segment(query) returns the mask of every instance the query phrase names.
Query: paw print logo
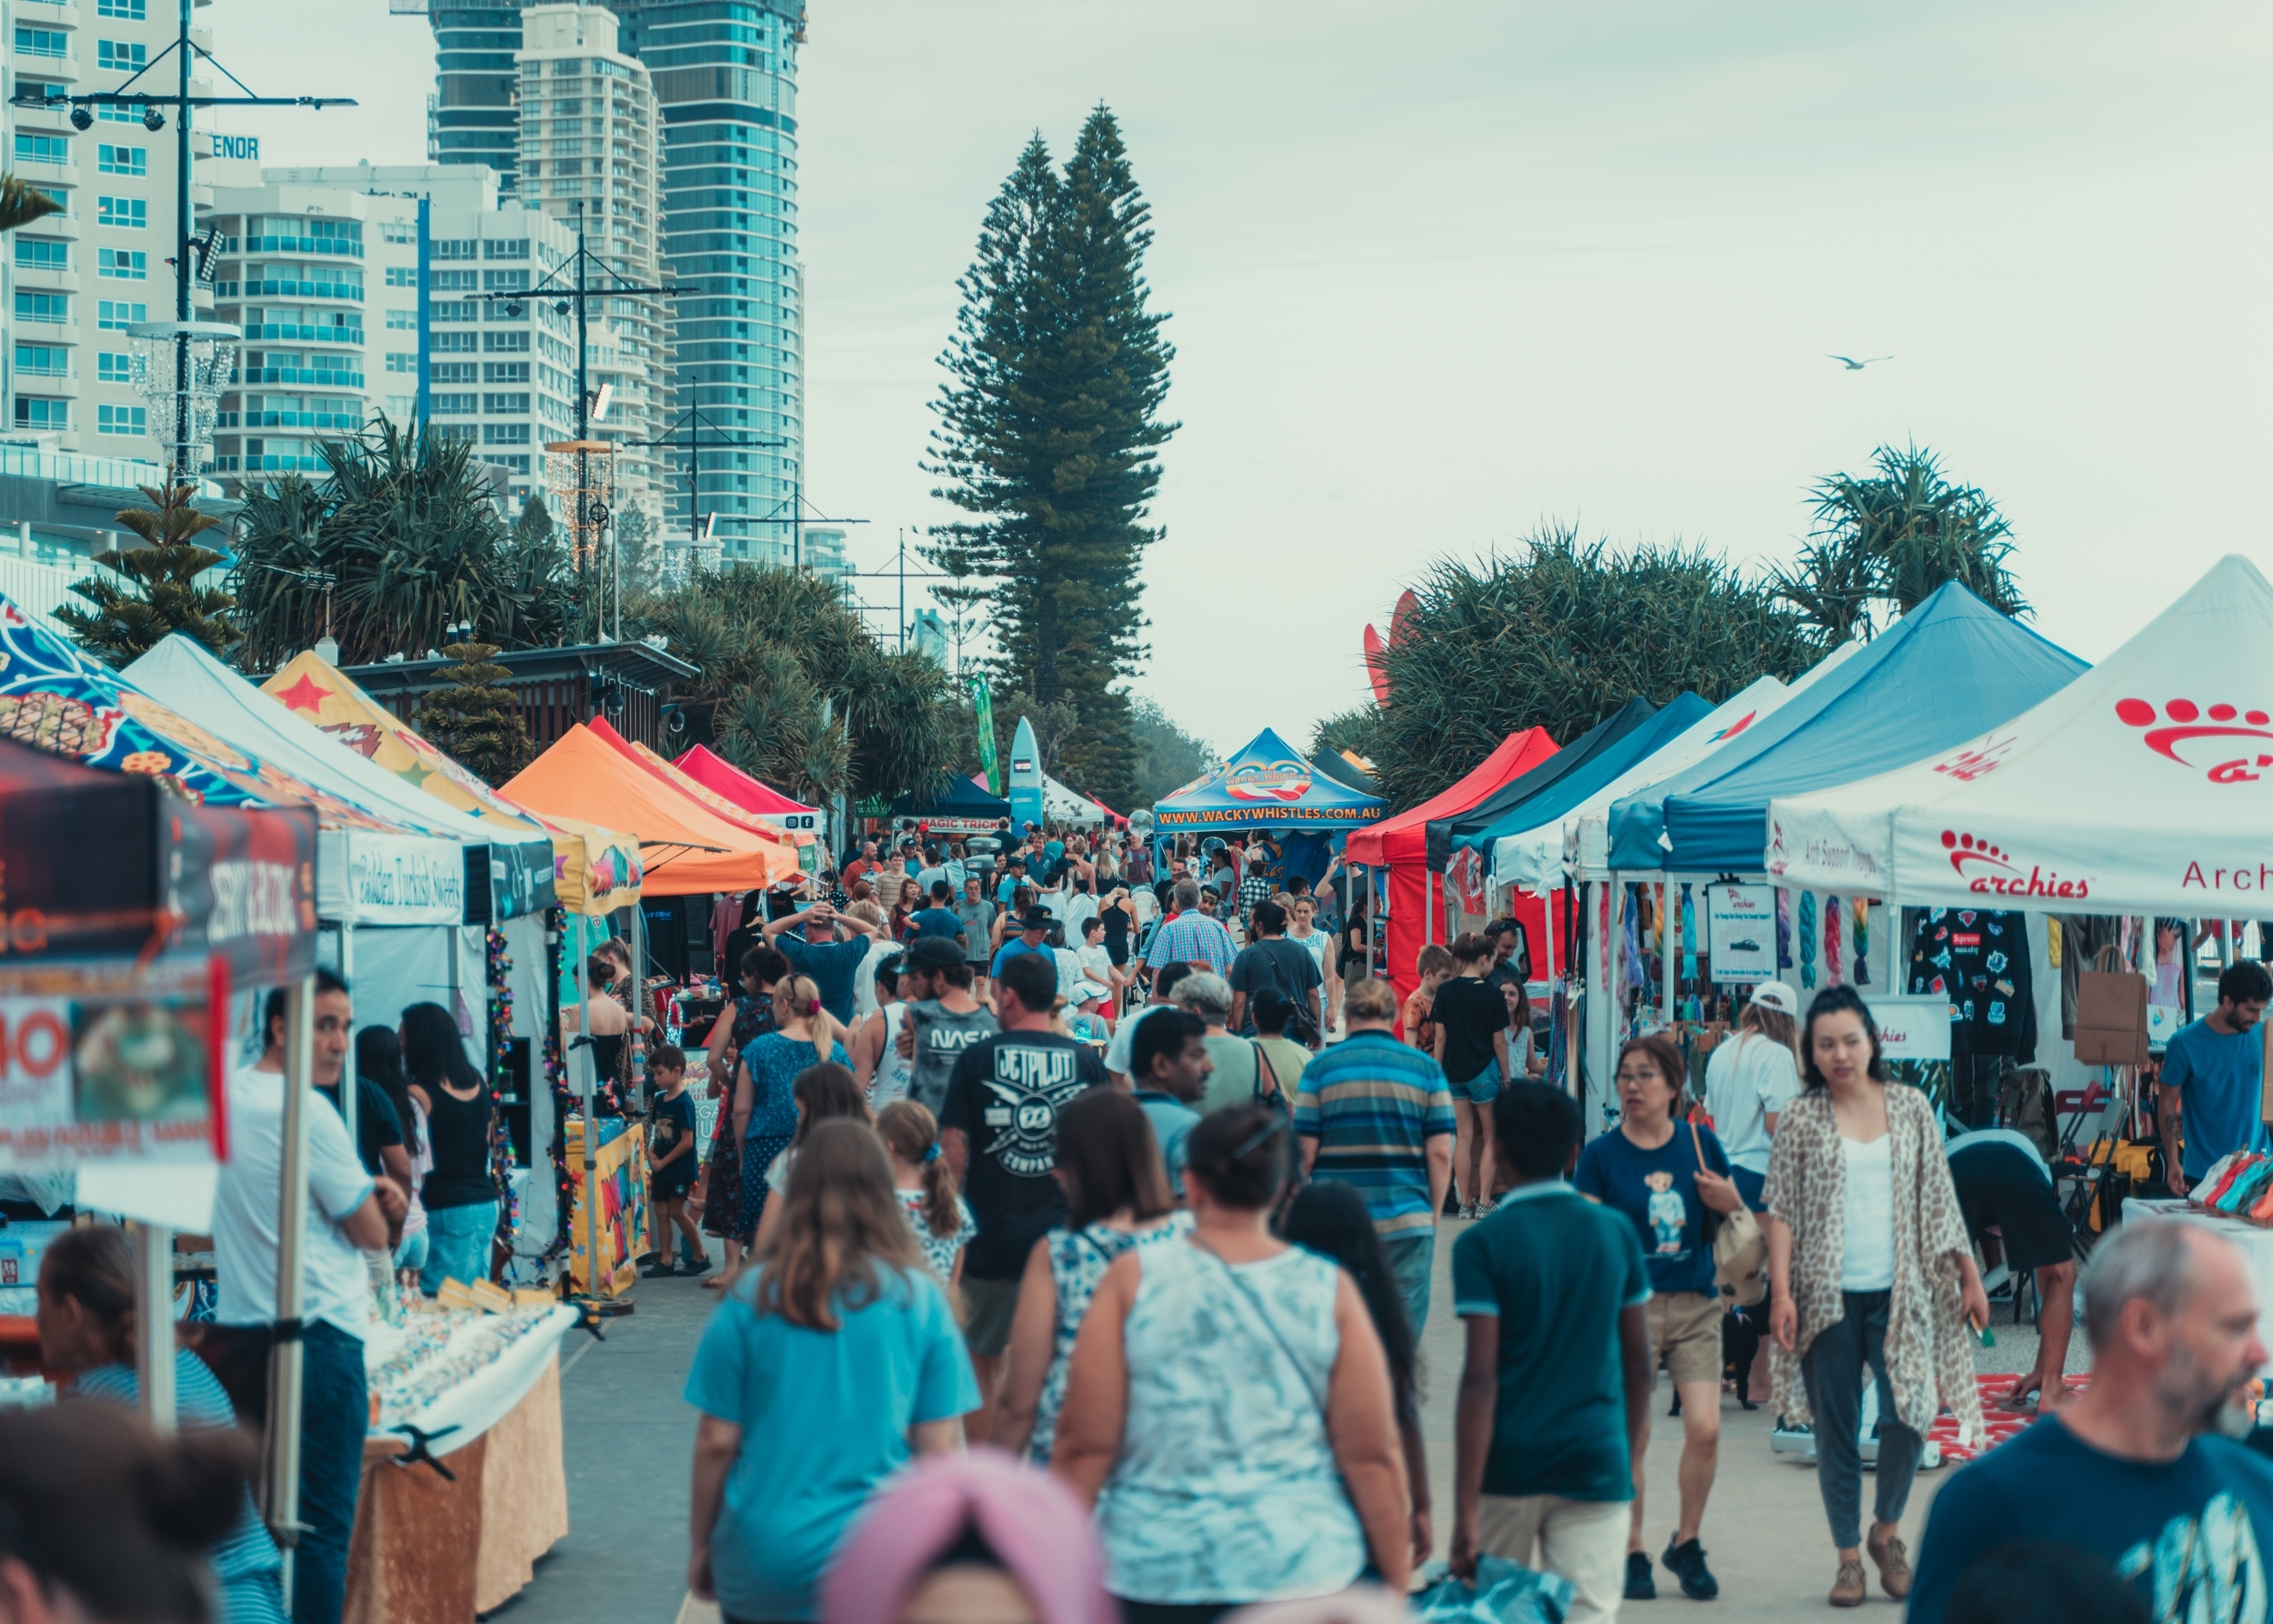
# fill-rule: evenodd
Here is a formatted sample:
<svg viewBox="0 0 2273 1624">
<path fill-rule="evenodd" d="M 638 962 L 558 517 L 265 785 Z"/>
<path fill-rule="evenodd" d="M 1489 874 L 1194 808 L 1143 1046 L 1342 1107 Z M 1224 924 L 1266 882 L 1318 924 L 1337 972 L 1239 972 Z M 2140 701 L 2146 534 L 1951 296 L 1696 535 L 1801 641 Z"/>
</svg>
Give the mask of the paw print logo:
<svg viewBox="0 0 2273 1624">
<path fill-rule="evenodd" d="M 1941 843 L 1949 853 L 1953 870 L 1968 877 L 1982 870 L 1993 870 L 2006 874 L 2015 874 L 2018 871 L 2008 855 L 1985 838 L 1946 828 L 1940 835 Z"/>
<path fill-rule="evenodd" d="M 2273 714 L 2263 708 L 2242 710 L 2229 703 L 2214 703 L 2205 707 L 2187 698 L 2173 698 L 2158 706 L 2138 697 L 2128 697 L 2116 702 L 2115 714 L 2125 725 L 2140 729 L 2147 747 L 2178 764 L 2193 767 L 2204 765 L 2180 751 L 2196 740 L 2242 739 L 2263 741 L 2257 749 L 2205 767 L 2206 775 L 2212 783 L 2227 784 L 2258 781 L 2265 768 L 2273 767 Z M 2198 753 L 2221 753 L 2216 746 Z"/>
</svg>

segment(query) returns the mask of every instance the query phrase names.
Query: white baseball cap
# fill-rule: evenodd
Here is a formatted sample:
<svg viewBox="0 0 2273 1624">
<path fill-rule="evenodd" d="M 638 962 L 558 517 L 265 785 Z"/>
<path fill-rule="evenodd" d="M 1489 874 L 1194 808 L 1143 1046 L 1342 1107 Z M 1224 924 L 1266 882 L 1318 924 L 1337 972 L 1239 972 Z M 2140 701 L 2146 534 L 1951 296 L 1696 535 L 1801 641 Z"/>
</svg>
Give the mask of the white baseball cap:
<svg viewBox="0 0 2273 1624">
<path fill-rule="evenodd" d="M 1752 1003 L 1791 1016 L 1797 1016 L 1798 1012 L 1797 993 L 1787 984 L 1775 979 L 1758 984 L 1753 990 L 1748 1000 Z"/>
</svg>

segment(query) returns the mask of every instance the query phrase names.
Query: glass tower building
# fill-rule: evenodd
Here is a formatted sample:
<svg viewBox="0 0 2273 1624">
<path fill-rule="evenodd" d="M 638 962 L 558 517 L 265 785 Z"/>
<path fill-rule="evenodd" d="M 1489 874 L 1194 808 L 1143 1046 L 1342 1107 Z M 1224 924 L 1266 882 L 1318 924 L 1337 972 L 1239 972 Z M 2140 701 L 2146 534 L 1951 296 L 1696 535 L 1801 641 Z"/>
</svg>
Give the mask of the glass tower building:
<svg viewBox="0 0 2273 1624">
<path fill-rule="evenodd" d="M 796 53 L 805 37 L 803 0 L 616 0 L 621 49 L 647 68 L 663 119 L 662 273 L 681 292 L 666 305 L 672 329 L 666 546 L 682 546 L 697 532 L 728 558 L 789 562 L 799 533 L 795 522 L 802 495 L 804 285 L 797 248 Z M 522 47 L 520 6 L 506 0 L 430 0 L 439 65 L 431 144 L 439 163 L 483 163 L 498 172 L 502 186 L 518 187 L 519 109 L 509 87 L 514 53 Z M 690 454 L 700 470 L 689 482 Z"/>
</svg>

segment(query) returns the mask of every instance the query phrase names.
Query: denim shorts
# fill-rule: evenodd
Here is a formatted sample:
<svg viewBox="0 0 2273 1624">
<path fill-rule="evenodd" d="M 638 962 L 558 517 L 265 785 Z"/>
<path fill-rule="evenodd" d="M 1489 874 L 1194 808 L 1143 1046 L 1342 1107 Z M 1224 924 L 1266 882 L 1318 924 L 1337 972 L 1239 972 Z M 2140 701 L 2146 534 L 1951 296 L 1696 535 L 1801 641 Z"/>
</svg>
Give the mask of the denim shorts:
<svg viewBox="0 0 2273 1624">
<path fill-rule="evenodd" d="M 1500 1089 L 1501 1080 L 1496 1059 L 1470 1079 L 1459 1080 L 1447 1079 L 1449 1090 L 1455 1100 L 1465 1100 L 1480 1106 L 1491 1103 Z"/>
</svg>

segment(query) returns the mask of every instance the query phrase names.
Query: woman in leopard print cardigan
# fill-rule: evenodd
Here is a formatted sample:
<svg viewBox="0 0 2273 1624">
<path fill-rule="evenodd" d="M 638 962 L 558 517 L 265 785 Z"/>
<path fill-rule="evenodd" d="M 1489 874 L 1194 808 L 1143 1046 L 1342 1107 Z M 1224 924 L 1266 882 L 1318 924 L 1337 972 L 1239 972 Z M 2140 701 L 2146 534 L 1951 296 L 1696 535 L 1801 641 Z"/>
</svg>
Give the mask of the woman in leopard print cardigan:
<svg viewBox="0 0 2273 1624">
<path fill-rule="evenodd" d="M 1790 1422 L 1815 1422 L 1818 1484 L 1841 1561 L 1832 1605 L 1858 1606 L 1865 1597 L 1862 1549 L 1867 1549 L 1890 1599 L 1907 1597 L 1911 1575 L 1898 1527 L 1928 1427 L 1945 1405 L 1971 1437 L 1981 1428 L 1967 1319 L 1987 1322 L 1988 1308 L 1929 1101 L 1915 1088 L 1887 1085 L 1877 1028 L 1860 997 L 1848 987 L 1823 991 L 1811 1005 L 1801 1046 L 1808 1088 L 1777 1117 L 1765 1193 L 1771 1269 L 1771 1370 L 1776 1405 Z M 1874 1521 L 1866 1547 L 1860 1533 L 1859 1408 L 1867 1366 L 1879 1377 L 1880 1417 Z"/>
</svg>

